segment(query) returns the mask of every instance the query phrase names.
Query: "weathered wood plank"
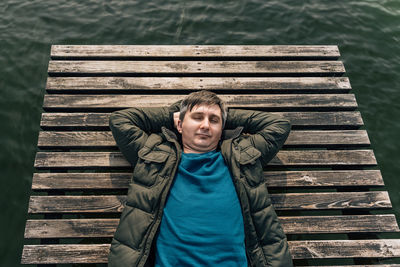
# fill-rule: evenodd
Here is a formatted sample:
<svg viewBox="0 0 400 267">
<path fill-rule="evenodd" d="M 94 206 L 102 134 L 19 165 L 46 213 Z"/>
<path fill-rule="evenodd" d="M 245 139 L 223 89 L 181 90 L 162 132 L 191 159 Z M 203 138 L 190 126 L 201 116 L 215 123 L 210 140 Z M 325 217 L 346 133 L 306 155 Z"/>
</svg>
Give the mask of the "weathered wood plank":
<svg viewBox="0 0 400 267">
<path fill-rule="evenodd" d="M 288 138 L 285 143 L 286 146 L 326 146 L 337 145 L 350 147 L 353 146 L 366 146 L 371 145 L 368 136 L 367 131 L 363 130 L 354 130 L 332 131 L 294 131 L 289 134 Z"/>
<path fill-rule="evenodd" d="M 88 147 L 94 148 L 111 147 L 116 147 L 116 143 L 110 131 L 82 131 L 78 132 L 64 131 L 40 131 L 38 139 L 38 148 L 47 148 L 70 147 L 77 147 L 81 148 Z"/>
<path fill-rule="evenodd" d="M 327 166 L 325 165 L 334 166 L 343 166 L 358 165 L 371 166 L 377 164 L 374 154 L 372 150 L 316 150 L 294 151 L 288 151 L 282 150 L 267 164 L 271 166 Z"/>
<path fill-rule="evenodd" d="M 270 112 L 273 114 L 285 117 L 291 121 L 292 126 L 313 127 L 350 127 L 357 128 L 364 125 L 359 111 L 342 111 L 340 112 Z M 108 128 L 110 113 L 42 113 L 42 116 L 40 126 L 45 129 L 58 128 L 68 128 L 83 129 L 87 127 L 90 128 Z"/>
<path fill-rule="evenodd" d="M 385 258 L 400 257 L 400 239 L 381 239 L 379 240 L 331 240 L 293 241 L 288 241 L 290 248 L 293 259 L 307 259 L 330 258 Z"/>
<path fill-rule="evenodd" d="M 348 92 L 351 88 L 348 77 L 250 77 L 220 77 L 216 78 L 210 77 L 201 77 L 197 78 L 191 77 L 98 77 L 48 77 L 46 87 L 48 91 L 57 91 L 62 92 L 66 90 L 80 91 L 81 90 L 103 90 L 107 91 L 118 90 L 136 91 L 141 90 L 151 91 L 155 90 L 174 91 L 181 91 L 179 90 L 192 91 L 205 89 L 212 91 L 224 91 L 253 90 L 269 92 L 279 90 L 296 92 L 297 91 L 333 91 Z"/>
<path fill-rule="evenodd" d="M 309 216 L 287 217 L 279 217 L 280 222 L 286 234 L 314 234 L 318 233 L 322 234 L 335 233 L 364 233 L 371 232 L 375 233 L 388 232 L 398 232 L 400 231 L 394 214 L 388 214 L 386 215 L 357 215 L 335 216 Z"/>
<path fill-rule="evenodd" d="M 25 230 L 24 238 L 34 239 L 35 238 L 85 238 L 108 237 L 113 237 L 114 233 L 119 222 L 119 219 L 64 219 L 56 220 L 27 220 Z"/>
<path fill-rule="evenodd" d="M 175 61 L 87 61 L 75 60 L 71 61 L 59 60 L 53 60 L 49 62 L 48 73 L 52 75 L 63 74 L 63 75 L 86 74 L 106 74 L 123 75 L 146 74 L 235 74 L 245 74 L 280 75 L 284 74 L 311 75 L 341 75 L 345 73 L 344 64 L 340 61 Z"/>
<path fill-rule="evenodd" d="M 97 127 L 102 128 L 107 127 L 108 129 L 110 113 L 42 113 L 40 125 L 44 129 L 57 127 L 58 128 L 78 128 L 76 129 L 90 127 L 88 128 Z M 358 114 L 360 117 L 361 119 L 361 114 Z"/>
<path fill-rule="evenodd" d="M 338 47 L 334 45 L 323 46 L 311 45 L 219 45 L 52 45 L 51 50 L 51 58 L 61 57 L 63 58 L 74 57 L 96 58 L 119 57 L 195 57 L 267 57 L 275 58 L 286 57 L 293 58 L 297 57 L 304 58 L 321 58 L 325 57 L 332 58 L 338 58 L 340 55 Z"/>
<path fill-rule="evenodd" d="M 391 258 L 400 256 L 400 240 L 396 239 L 382 239 L 378 240 L 320 240 L 298 241 L 288 241 L 290 249 L 293 259 L 315 259 L 338 258 Z M 63 264 L 74 263 L 107 263 L 107 258 L 109 251 L 110 244 L 78 245 L 25 245 L 22 254 L 22 264 L 50 264 L 59 263 Z"/>
<path fill-rule="evenodd" d="M 284 146 L 313 146 L 317 147 L 336 146 L 366 146 L 371 145 L 366 130 L 321 131 L 300 131 L 292 130 Z M 70 147 L 79 148 L 83 148 L 88 147 L 93 148 L 116 147 L 115 141 L 110 131 L 81 131 L 77 132 L 67 131 L 39 131 L 38 146 L 40 148 L 66 148 Z"/>
<path fill-rule="evenodd" d="M 390 200 L 387 191 L 371 191 L 369 192 L 340 192 L 318 193 L 300 193 L 270 194 L 271 200 L 276 210 L 324 210 L 328 209 L 332 210 L 345 209 L 366 209 L 391 208 Z M 94 196 L 31 196 L 30 199 L 28 212 L 31 214 L 44 213 L 118 213 L 122 211 L 127 196 L 119 195 L 98 195 Z"/>
<path fill-rule="evenodd" d="M 336 170 L 334 171 L 268 171 L 264 172 L 265 181 L 269 188 L 278 187 L 347 187 L 352 186 L 361 187 L 384 186 L 382 176 L 379 170 Z M 32 186 L 32 190 L 50 190 L 99 189 L 127 189 L 133 173 L 127 173 L 34 173 L 33 177 Z"/>
<path fill-rule="evenodd" d="M 126 196 L 122 195 L 116 195 L 112 196 L 108 195 L 98 195 L 94 196 L 31 196 L 29 203 L 28 213 L 32 214 L 43 213 L 118 213 L 122 212 L 126 198 Z"/>
<path fill-rule="evenodd" d="M 372 150 L 321 150 L 291 151 L 282 150 L 269 162 L 268 166 L 350 166 L 354 165 L 359 166 L 372 166 L 377 164 L 374 154 Z M 34 164 L 35 168 L 93 168 L 116 167 L 132 167 L 120 152 L 37 152 Z"/>
<path fill-rule="evenodd" d="M 338 187 L 355 186 L 359 187 L 378 186 L 383 186 L 384 184 L 382 176 L 379 170 L 336 170 L 334 171 L 272 171 L 264 172 L 266 183 L 269 187 Z"/>
<path fill-rule="evenodd" d="M 306 216 L 278 217 L 286 234 L 298 234 L 337 233 L 364 233 L 399 232 L 395 216 L 391 214 L 385 215 L 358 215 L 336 216 Z M 108 237 L 113 237 L 114 233 L 119 222 L 119 219 L 64 219 L 60 220 L 27 220 L 24 238 L 85 238 Z"/>
<path fill-rule="evenodd" d="M 110 244 L 81 245 L 69 244 L 67 245 L 24 245 L 21 261 L 22 264 L 68 264 L 81 263 L 85 264 L 92 263 L 107 263 L 110 246 Z"/>
<path fill-rule="evenodd" d="M 354 94 L 285 94 L 283 95 L 220 95 L 220 98 L 225 101 L 227 107 L 234 108 L 243 108 L 282 109 L 293 109 L 297 108 L 320 109 L 353 110 L 357 109 L 357 103 Z M 48 110 L 52 110 L 61 109 L 66 110 L 83 109 L 88 110 L 103 109 L 109 109 L 114 110 L 132 107 L 159 107 L 168 106 L 185 97 L 185 95 L 44 95 L 43 109 Z"/>
<path fill-rule="evenodd" d="M 59 190 L 84 189 L 127 189 L 129 185 L 132 176 L 132 172 L 127 173 L 34 173 L 32 181 L 32 190 L 51 190 L 55 189 Z"/>
<path fill-rule="evenodd" d="M 323 193 L 298 193 L 276 194 L 271 194 L 271 200 L 276 210 L 304 210 L 347 209 L 366 209 L 387 208 L 391 208 L 391 205 L 388 193 L 385 191 L 374 191 L 370 192 L 345 192 Z"/>
</svg>

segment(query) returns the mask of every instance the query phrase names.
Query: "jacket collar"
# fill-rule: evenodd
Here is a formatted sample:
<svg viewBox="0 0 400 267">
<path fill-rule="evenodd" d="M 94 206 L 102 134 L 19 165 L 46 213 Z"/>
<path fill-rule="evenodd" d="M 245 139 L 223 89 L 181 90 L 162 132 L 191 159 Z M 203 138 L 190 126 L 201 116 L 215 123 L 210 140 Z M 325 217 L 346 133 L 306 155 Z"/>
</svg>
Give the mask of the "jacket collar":
<svg viewBox="0 0 400 267">
<path fill-rule="evenodd" d="M 175 132 L 169 129 L 164 126 L 163 127 L 162 125 L 161 130 L 166 139 L 170 142 L 178 141 L 178 138 L 177 135 L 174 133 Z"/>
<path fill-rule="evenodd" d="M 239 136 L 243 130 L 243 127 L 241 126 L 234 129 L 226 130 L 224 130 L 222 135 L 221 140 L 222 141 L 230 139 L 233 139 Z"/>
</svg>

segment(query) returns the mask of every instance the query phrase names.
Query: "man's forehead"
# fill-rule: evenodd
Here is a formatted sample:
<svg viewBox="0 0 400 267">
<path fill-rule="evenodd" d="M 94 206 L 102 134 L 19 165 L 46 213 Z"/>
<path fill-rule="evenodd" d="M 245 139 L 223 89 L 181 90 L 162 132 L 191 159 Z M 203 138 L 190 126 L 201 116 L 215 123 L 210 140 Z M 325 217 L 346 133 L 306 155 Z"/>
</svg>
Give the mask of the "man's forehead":
<svg viewBox="0 0 400 267">
<path fill-rule="evenodd" d="M 221 116 L 221 108 L 217 105 L 212 105 L 203 104 L 199 105 L 195 105 L 190 112 L 191 113 L 201 113 L 213 115 Z"/>
</svg>

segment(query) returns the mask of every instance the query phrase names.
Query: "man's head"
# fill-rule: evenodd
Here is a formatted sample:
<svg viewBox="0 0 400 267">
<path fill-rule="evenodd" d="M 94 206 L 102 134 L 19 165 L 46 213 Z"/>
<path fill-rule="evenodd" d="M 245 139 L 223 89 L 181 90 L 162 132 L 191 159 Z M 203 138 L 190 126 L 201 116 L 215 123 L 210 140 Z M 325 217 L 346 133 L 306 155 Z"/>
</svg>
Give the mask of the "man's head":
<svg viewBox="0 0 400 267">
<path fill-rule="evenodd" d="M 181 102 L 181 106 L 179 119 L 177 127 L 178 131 L 182 134 L 182 141 L 185 154 L 186 153 L 204 153 L 210 151 L 215 150 L 221 137 L 222 131 L 225 124 L 227 114 L 225 106 L 222 100 L 214 93 L 207 91 L 199 91 L 190 94 Z"/>
</svg>

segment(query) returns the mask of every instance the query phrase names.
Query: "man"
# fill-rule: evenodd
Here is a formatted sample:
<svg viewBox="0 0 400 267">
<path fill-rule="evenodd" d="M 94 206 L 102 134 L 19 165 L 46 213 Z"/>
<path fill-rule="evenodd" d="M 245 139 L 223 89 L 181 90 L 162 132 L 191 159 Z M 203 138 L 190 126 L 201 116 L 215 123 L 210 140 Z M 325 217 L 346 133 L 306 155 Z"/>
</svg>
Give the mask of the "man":
<svg viewBox="0 0 400 267">
<path fill-rule="evenodd" d="M 126 205 L 111 245 L 109 260 L 109 266 L 154 266 L 158 267 L 181 266 L 293 266 L 286 239 L 269 198 L 263 174 L 263 167 L 274 157 L 285 141 L 290 130 L 290 125 L 288 121 L 265 112 L 230 109 L 228 113 L 223 103 L 216 94 L 206 91 L 200 91 L 188 95 L 184 100 L 169 107 L 157 108 L 133 108 L 113 113 L 110 118 L 110 128 L 121 151 L 134 168 L 133 175 L 129 188 Z"/>
</svg>

